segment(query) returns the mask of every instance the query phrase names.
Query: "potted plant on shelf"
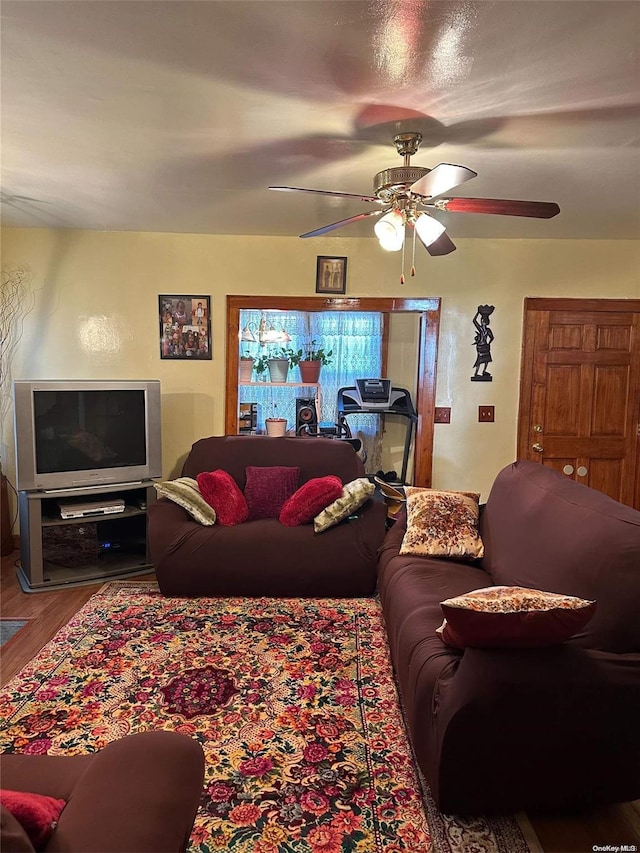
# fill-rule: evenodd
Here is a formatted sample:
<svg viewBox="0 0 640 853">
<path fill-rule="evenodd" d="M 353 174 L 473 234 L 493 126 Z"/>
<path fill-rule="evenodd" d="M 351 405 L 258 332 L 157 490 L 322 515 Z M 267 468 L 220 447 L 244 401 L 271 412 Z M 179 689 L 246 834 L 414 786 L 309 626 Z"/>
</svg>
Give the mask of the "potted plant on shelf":
<svg viewBox="0 0 640 853">
<path fill-rule="evenodd" d="M 314 384 L 318 382 L 322 366 L 330 364 L 333 359 L 333 350 L 326 350 L 322 347 L 318 347 L 316 339 L 313 339 L 305 345 L 304 350 L 290 351 L 289 359 L 293 367 L 296 363 L 299 368 L 301 382 L 306 383 Z"/>
<path fill-rule="evenodd" d="M 239 363 L 239 382 L 251 382 L 252 374 L 255 360 L 253 356 L 246 352 L 240 356 Z"/>
<path fill-rule="evenodd" d="M 285 383 L 287 380 L 289 367 L 294 365 L 292 360 L 293 352 L 291 349 L 281 348 L 272 353 L 268 358 L 268 366 L 271 383 Z"/>
<path fill-rule="evenodd" d="M 286 434 L 287 420 L 284 418 L 278 417 L 277 405 L 274 401 L 272 404 L 272 416 L 265 418 L 265 426 L 267 435 L 274 436 L 283 436 Z"/>
<path fill-rule="evenodd" d="M 253 367 L 254 367 L 257 377 L 259 381 L 266 381 L 266 373 L 268 369 L 269 356 L 263 354 L 255 358 Z"/>
</svg>

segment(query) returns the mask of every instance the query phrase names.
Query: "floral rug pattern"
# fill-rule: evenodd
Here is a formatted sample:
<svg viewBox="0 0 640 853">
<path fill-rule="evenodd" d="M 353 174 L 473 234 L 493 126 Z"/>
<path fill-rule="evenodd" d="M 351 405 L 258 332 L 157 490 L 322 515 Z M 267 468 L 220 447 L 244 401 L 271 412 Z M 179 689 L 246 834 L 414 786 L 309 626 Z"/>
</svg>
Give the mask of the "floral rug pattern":
<svg viewBox="0 0 640 853">
<path fill-rule="evenodd" d="M 107 584 L 0 693 L 0 751 L 39 754 L 73 754 L 96 750 L 125 734 L 157 728 L 181 731 L 200 741 L 208 763 L 202 799 L 190 841 L 190 851 L 248 853 L 455 853 L 465 852 L 527 853 L 530 849 L 515 819 L 463 821 L 439 814 L 416 775 L 394 683 L 380 606 L 375 599 L 166 599 L 152 583 L 114 582 Z"/>
</svg>

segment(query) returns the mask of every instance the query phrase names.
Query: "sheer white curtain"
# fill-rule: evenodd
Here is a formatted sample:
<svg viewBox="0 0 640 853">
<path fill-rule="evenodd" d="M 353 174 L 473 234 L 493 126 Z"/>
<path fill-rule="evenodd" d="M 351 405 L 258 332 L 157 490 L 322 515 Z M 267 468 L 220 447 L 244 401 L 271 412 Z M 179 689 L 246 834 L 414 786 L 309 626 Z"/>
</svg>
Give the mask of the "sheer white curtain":
<svg viewBox="0 0 640 853">
<path fill-rule="evenodd" d="M 294 350 L 303 349 L 312 340 L 316 340 L 316 347 L 334 351 L 331 364 L 323 366 L 320 378 L 322 397 L 322 411 L 318 414 L 321 422 L 333 425 L 337 419 L 337 392 L 340 387 L 354 386 L 356 378 L 381 376 L 383 318 L 379 312 L 299 312 L 242 310 L 241 315 L 241 330 L 250 325 L 258 330 L 262 316 L 278 330 L 284 328 L 291 337 L 290 343 L 284 345 Z M 295 427 L 295 398 L 306 396 L 304 388 L 266 385 L 254 385 L 239 387 L 239 402 L 257 402 L 259 406 L 258 427 L 264 429 L 264 419 L 277 411 L 277 416 L 286 418 L 290 429 Z M 374 472 L 380 468 L 381 452 L 380 417 L 376 415 L 348 415 L 348 423 L 354 437 L 361 437 L 367 453 L 366 471 Z M 280 348 L 279 344 L 261 347 L 258 343 L 241 342 L 241 354 L 247 353 L 256 356 L 263 354 L 272 355 Z M 292 368 L 289 374 L 289 381 L 299 381 L 298 368 Z M 268 373 L 263 377 L 268 381 Z"/>
</svg>

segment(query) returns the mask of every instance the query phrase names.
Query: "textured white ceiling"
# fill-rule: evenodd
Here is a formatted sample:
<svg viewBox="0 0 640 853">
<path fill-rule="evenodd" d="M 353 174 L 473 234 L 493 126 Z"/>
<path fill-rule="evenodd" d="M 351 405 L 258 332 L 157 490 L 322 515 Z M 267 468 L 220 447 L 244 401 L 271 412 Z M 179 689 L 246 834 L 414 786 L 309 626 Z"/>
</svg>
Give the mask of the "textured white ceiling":
<svg viewBox="0 0 640 853">
<path fill-rule="evenodd" d="M 640 4 L 634 0 L 534 0 L 459 2 L 424 0 L 162 0 L 53 0 L 2 0 L 2 221 L 4 225 L 233 234 L 297 235 L 367 209 L 356 200 L 268 191 L 270 183 L 371 195 L 373 174 L 401 163 L 391 140 L 398 131 L 419 130 L 426 139 L 412 163 L 429 167 L 445 162 L 465 165 L 479 174 L 459 195 L 557 201 L 562 213 L 548 221 L 489 215 L 439 214 L 451 237 L 640 238 Z M 364 236 L 372 233 L 371 220 L 333 232 L 335 236 Z"/>
</svg>

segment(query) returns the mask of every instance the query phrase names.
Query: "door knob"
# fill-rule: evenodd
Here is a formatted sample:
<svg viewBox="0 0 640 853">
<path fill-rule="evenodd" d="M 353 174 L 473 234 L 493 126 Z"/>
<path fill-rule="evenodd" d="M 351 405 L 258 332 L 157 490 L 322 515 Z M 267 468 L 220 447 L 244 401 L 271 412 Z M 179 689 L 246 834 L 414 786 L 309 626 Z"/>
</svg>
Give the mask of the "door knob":
<svg viewBox="0 0 640 853">
<path fill-rule="evenodd" d="M 544 450 L 543 446 L 538 442 L 537 442 L 532 445 L 532 449 L 536 452 L 541 454 Z"/>
</svg>

